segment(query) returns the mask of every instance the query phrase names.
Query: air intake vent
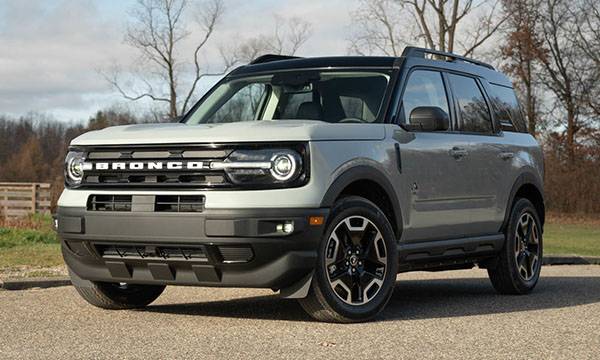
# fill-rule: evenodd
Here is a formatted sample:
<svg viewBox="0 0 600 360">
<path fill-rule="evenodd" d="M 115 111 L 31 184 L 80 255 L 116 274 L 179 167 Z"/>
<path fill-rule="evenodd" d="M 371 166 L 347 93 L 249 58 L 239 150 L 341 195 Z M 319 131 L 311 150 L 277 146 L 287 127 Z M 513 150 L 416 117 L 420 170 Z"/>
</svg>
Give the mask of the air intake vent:
<svg viewBox="0 0 600 360">
<path fill-rule="evenodd" d="M 131 211 L 132 207 L 132 195 L 91 195 L 88 200 L 88 204 L 87 209 L 91 211 Z"/>
<path fill-rule="evenodd" d="M 245 263 L 251 261 L 253 258 L 253 250 L 249 247 L 243 247 L 223 246 L 219 246 L 218 248 L 221 255 L 223 263 L 227 263 L 231 264 L 236 263 Z"/>
<path fill-rule="evenodd" d="M 118 211 L 153 212 L 178 212 L 182 213 L 187 212 L 196 213 L 204 211 L 205 197 L 202 195 L 159 195 L 155 196 L 133 195 L 91 195 L 88 200 L 87 211 L 108 211 L 113 212 Z"/>
<path fill-rule="evenodd" d="M 202 212 L 204 209 L 204 196 L 184 195 L 160 195 L 156 196 L 156 200 L 154 210 L 157 212 Z"/>
<path fill-rule="evenodd" d="M 160 246 L 120 245 L 95 245 L 98 252 L 104 259 L 141 260 L 173 260 L 207 262 L 208 259 L 203 248 L 199 247 Z"/>
</svg>

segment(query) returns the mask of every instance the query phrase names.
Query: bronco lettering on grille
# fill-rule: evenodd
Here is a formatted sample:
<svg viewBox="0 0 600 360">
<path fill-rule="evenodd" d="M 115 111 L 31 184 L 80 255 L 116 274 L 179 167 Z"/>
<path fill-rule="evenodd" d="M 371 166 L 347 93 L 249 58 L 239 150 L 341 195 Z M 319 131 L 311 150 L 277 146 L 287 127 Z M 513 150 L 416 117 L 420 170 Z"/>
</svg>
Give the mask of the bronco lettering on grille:
<svg viewBox="0 0 600 360">
<path fill-rule="evenodd" d="M 180 170 L 184 169 L 191 170 L 196 170 L 205 168 L 205 163 L 201 161 L 191 161 L 187 162 L 179 161 L 169 161 L 165 162 L 159 161 L 154 161 L 150 162 L 114 162 L 110 163 L 106 162 L 85 163 L 82 170 L 98 170 L 102 171 L 115 170 L 160 170 L 164 169 L 173 170 Z M 206 167 L 208 167 L 208 163 L 206 163 Z"/>
</svg>

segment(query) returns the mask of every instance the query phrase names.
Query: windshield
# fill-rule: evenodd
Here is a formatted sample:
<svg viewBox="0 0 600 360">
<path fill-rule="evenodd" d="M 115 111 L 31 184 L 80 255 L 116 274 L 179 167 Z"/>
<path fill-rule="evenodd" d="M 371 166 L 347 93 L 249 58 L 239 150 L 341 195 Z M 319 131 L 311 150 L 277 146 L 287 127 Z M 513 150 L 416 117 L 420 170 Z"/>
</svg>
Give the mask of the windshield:
<svg viewBox="0 0 600 360">
<path fill-rule="evenodd" d="M 292 119 L 317 120 L 334 123 L 343 122 L 366 123 L 377 122 L 390 76 L 390 72 L 360 71 L 317 71 L 306 70 L 285 72 L 274 74 L 227 79 L 219 84 L 192 112 L 187 119 L 186 124 L 224 123 L 265 120 L 285 120 Z"/>
</svg>

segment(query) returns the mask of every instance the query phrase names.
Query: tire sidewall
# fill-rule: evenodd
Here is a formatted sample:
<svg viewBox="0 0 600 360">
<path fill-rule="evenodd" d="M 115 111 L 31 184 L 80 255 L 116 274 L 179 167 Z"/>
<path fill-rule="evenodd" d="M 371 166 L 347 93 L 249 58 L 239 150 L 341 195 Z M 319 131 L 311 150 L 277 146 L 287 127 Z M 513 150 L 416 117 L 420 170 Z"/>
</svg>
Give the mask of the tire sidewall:
<svg viewBox="0 0 600 360">
<path fill-rule="evenodd" d="M 330 307 L 336 312 L 344 317 L 354 320 L 365 320 L 375 315 L 384 308 L 391 296 L 395 283 L 398 265 L 398 259 L 397 248 L 394 233 L 389 222 L 381 210 L 374 203 L 359 197 L 349 197 L 341 200 L 334 206 L 323 237 L 319 245 L 317 265 L 315 271 L 316 280 L 319 291 Z M 387 266 L 382 287 L 374 298 L 366 304 L 360 305 L 349 305 L 337 297 L 330 285 L 325 266 L 325 257 L 327 242 L 332 232 L 343 219 L 355 215 L 364 217 L 373 222 L 379 229 L 386 245 L 387 259 Z"/>
<path fill-rule="evenodd" d="M 506 239 L 505 254 L 511 275 L 510 277 L 514 283 L 515 287 L 524 293 L 531 291 L 536 285 L 539 279 L 541 271 L 543 255 L 543 231 L 538 214 L 533 204 L 527 199 L 522 198 L 517 200 L 511 213 L 511 219 L 507 228 Z M 533 278 L 527 281 L 522 278 L 519 273 L 517 267 L 514 251 L 516 243 L 516 228 L 521 217 L 526 212 L 530 213 L 533 217 L 539 232 L 539 254 L 537 270 Z"/>
</svg>

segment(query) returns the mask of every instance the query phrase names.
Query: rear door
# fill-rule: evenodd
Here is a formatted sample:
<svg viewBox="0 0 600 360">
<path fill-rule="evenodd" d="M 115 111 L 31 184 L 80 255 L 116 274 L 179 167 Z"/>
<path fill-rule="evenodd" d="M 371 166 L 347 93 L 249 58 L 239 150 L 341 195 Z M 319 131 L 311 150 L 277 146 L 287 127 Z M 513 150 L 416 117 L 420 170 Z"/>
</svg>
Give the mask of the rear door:
<svg viewBox="0 0 600 360">
<path fill-rule="evenodd" d="M 505 180 L 511 174 L 510 163 L 503 155 L 508 156 L 500 130 L 493 120 L 490 101 L 485 95 L 483 84 L 481 79 L 462 74 L 448 73 L 445 76 L 452 90 L 456 115 L 454 126 L 455 146 L 465 152 L 463 169 L 464 173 L 462 177 L 463 184 L 455 184 L 465 190 L 465 196 L 457 213 L 461 214 L 462 227 L 465 235 L 484 235 L 498 232 L 504 215 L 500 199 L 506 191 L 503 187 Z"/>
</svg>

